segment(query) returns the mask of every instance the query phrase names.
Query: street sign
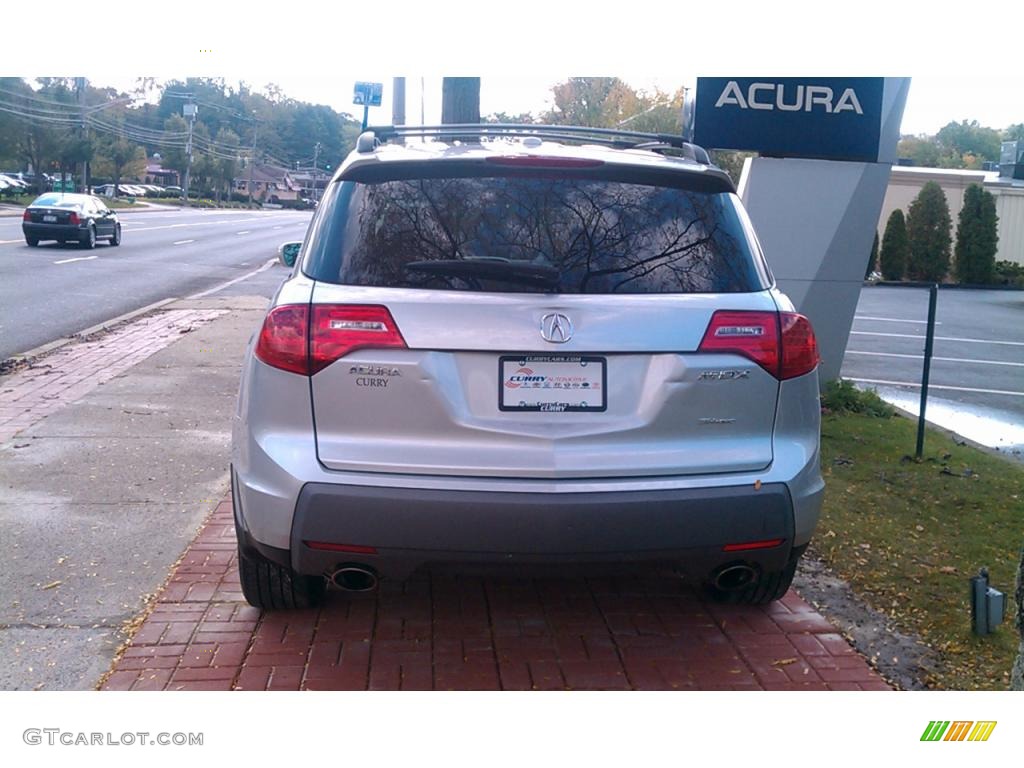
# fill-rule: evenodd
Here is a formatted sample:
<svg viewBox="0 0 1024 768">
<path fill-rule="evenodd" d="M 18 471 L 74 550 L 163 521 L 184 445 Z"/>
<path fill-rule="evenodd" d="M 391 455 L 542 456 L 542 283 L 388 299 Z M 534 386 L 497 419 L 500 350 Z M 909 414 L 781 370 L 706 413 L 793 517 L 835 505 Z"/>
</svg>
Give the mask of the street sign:
<svg viewBox="0 0 1024 768">
<path fill-rule="evenodd" d="M 360 82 L 356 82 L 354 87 L 353 104 L 360 105 L 366 107 L 373 106 L 377 107 L 381 106 L 383 83 Z"/>
</svg>

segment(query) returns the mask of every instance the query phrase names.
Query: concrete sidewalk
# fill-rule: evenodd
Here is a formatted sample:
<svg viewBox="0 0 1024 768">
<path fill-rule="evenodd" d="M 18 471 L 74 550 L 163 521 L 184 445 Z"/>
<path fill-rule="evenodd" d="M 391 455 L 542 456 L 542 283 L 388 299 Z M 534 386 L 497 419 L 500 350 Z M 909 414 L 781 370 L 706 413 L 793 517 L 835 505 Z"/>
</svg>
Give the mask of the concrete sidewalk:
<svg viewBox="0 0 1024 768">
<path fill-rule="evenodd" d="M 176 302 L 100 336 L 70 344 L 0 379 L 0 536 L 6 547 L 0 586 L 0 687 L 11 689 L 300 689 L 889 689 L 831 625 L 793 592 L 769 608 L 736 608 L 704 603 L 695 591 L 670 573 L 642 569 L 625 575 L 476 574 L 430 571 L 364 596 L 331 592 L 321 610 L 261 614 L 241 600 L 228 489 L 230 426 L 244 345 L 261 320 L 267 299 L 246 296 Z"/>
</svg>

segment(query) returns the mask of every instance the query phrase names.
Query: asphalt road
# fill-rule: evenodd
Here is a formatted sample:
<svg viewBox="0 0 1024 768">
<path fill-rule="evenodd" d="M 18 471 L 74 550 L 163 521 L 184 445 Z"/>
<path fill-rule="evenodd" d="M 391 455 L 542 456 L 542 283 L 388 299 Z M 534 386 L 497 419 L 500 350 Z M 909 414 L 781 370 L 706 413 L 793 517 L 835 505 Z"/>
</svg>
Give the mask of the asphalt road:
<svg viewBox="0 0 1024 768">
<path fill-rule="evenodd" d="M 947 290 L 938 291 L 935 337 L 926 414 L 931 419 L 972 439 L 997 447 L 1024 446 L 1024 291 Z M 915 412 L 920 393 L 928 307 L 928 290 L 878 286 L 863 288 L 842 368 L 842 377 L 876 389 L 887 398 Z"/>
<path fill-rule="evenodd" d="M 48 242 L 30 249 L 23 240 L 20 217 L 0 217 L 0 360 L 26 351 L 168 297 L 186 297 L 251 273 L 276 255 L 277 245 L 287 240 L 302 240 L 312 214 L 294 211 L 176 210 L 121 213 L 123 236 L 119 248 L 101 243 L 92 251 Z M 280 282 L 278 271 L 272 269 L 274 281 Z"/>
</svg>

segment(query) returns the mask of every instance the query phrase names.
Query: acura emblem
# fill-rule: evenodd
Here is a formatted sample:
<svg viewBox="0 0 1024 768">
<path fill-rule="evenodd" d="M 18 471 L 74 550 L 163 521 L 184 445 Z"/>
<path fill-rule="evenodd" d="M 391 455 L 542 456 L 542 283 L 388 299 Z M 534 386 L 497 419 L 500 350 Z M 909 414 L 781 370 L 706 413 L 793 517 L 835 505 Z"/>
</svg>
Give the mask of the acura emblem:
<svg viewBox="0 0 1024 768">
<path fill-rule="evenodd" d="M 550 313 L 543 316 L 541 320 L 541 334 L 543 339 L 552 343 L 564 343 L 569 341 L 573 336 L 574 331 L 572 323 L 566 315 L 558 313 Z"/>
</svg>

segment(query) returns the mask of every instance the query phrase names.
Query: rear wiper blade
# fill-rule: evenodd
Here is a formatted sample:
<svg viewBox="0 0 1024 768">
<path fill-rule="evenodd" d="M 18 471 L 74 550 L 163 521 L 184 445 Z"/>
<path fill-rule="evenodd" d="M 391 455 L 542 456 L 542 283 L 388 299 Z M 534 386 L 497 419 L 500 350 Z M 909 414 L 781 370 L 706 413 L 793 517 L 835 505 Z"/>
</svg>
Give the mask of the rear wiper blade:
<svg viewBox="0 0 1024 768">
<path fill-rule="evenodd" d="M 529 284 L 556 285 L 562 276 L 559 270 L 550 266 L 506 259 L 498 257 L 483 257 L 468 259 L 449 259 L 414 261 L 405 265 L 406 269 L 423 273 L 456 277 L 470 277 L 501 280 Z"/>
</svg>

